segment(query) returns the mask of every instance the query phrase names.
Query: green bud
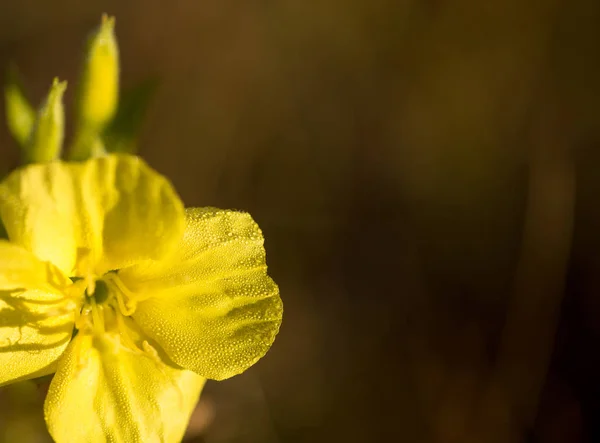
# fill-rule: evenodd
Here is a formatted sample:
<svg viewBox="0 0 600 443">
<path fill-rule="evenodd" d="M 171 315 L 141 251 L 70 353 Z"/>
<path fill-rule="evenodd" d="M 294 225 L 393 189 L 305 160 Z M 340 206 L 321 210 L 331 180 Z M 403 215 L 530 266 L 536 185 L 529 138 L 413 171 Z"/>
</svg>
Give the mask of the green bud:
<svg viewBox="0 0 600 443">
<path fill-rule="evenodd" d="M 104 14 L 100 27 L 91 37 L 87 50 L 78 99 L 78 112 L 82 125 L 102 128 L 111 120 L 117 108 L 119 83 L 119 67 L 118 48 L 114 32 L 115 17 L 108 17 Z"/>
<path fill-rule="evenodd" d="M 64 108 L 62 99 L 67 86 L 67 81 L 61 82 L 55 77 L 52 86 L 46 100 L 39 109 L 31 137 L 25 149 L 25 163 L 37 163 L 48 162 L 57 159 L 60 155 L 64 137 Z"/>
<path fill-rule="evenodd" d="M 100 139 L 105 126 L 110 123 L 116 111 L 119 98 L 119 65 L 118 48 L 114 31 L 115 19 L 103 14 L 101 26 L 92 34 L 87 46 L 81 81 L 78 89 L 76 107 L 77 123 L 72 146 L 70 150 L 70 158 L 76 160 L 82 160 L 104 153 L 104 148 Z"/>
<path fill-rule="evenodd" d="M 5 97 L 5 108 L 7 124 L 10 133 L 21 147 L 25 147 L 29 140 L 35 119 L 35 111 L 25 96 L 24 92 L 17 75 L 16 68 L 11 67 L 7 74 L 7 82 L 4 89 Z"/>
</svg>

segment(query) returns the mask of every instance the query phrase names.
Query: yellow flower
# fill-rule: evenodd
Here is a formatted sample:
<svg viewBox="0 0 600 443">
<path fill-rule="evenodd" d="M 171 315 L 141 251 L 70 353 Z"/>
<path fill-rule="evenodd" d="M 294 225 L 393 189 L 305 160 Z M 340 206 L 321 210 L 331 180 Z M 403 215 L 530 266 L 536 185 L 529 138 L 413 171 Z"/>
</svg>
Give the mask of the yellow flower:
<svg viewBox="0 0 600 443">
<path fill-rule="evenodd" d="M 277 334 L 283 313 L 277 285 L 267 276 L 262 234 L 255 222 L 245 213 L 207 208 L 186 210 L 169 182 L 136 157 L 111 155 L 79 163 L 56 162 L 31 166 L 15 171 L 0 184 L 0 214 L 10 241 L 0 241 L 0 385 L 56 372 L 45 402 L 45 418 L 52 437 L 58 442 L 175 442 L 181 439 L 206 378 L 225 379 L 246 370 L 267 352 Z"/>
</svg>

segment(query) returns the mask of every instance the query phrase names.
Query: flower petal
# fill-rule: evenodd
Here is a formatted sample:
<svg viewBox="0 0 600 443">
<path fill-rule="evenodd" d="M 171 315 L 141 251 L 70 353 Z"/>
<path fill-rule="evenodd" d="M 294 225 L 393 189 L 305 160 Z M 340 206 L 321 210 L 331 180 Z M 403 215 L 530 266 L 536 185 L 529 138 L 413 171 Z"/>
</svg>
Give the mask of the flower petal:
<svg viewBox="0 0 600 443">
<path fill-rule="evenodd" d="M 271 346 L 279 329 L 283 310 L 278 287 L 268 275 L 262 233 L 249 214 L 208 208 L 187 210 L 187 226 L 184 237 L 175 254 L 164 260 L 141 264 L 118 273 L 125 285 L 133 292 L 132 298 L 141 297 L 133 318 L 146 334 L 157 342 L 174 362 L 207 378 L 220 380 L 241 373 L 261 358 Z"/>
<path fill-rule="evenodd" d="M 128 349 L 121 345 L 117 334 L 108 334 L 97 336 L 80 332 L 73 340 L 60 360 L 57 372 L 51 383 L 44 407 L 46 422 L 51 435 L 57 443 L 70 442 L 129 442 L 133 443 L 160 442 L 180 442 L 206 379 L 192 372 L 170 367 L 159 361 Z"/>
<path fill-rule="evenodd" d="M 150 168 L 136 156 L 111 155 L 93 159 L 82 163 L 69 163 L 59 162 L 25 167 L 14 172 L 0 185 L 0 214 L 10 240 L 24 247 L 43 260 L 51 261 L 69 276 L 82 276 L 92 272 L 100 275 L 109 270 L 122 268 L 142 260 L 161 258 L 181 238 L 185 223 L 182 203 L 168 181 Z"/>
<path fill-rule="evenodd" d="M 73 332 L 75 303 L 65 298 L 60 289 L 60 285 L 66 285 L 68 280 L 50 265 L 40 261 L 27 250 L 4 241 L 0 241 L 0 385 L 48 374 L 54 371 L 54 364 L 67 346 Z"/>
<path fill-rule="evenodd" d="M 5 240 L 0 240 L 0 290 L 6 291 L 15 290 L 21 290 L 26 287 L 29 288 L 42 288 L 48 284 L 49 278 L 48 272 L 49 268 L 45 263 L 38 260 L 35 256 L 25 249 L 9 242 Z"/>
</svg>

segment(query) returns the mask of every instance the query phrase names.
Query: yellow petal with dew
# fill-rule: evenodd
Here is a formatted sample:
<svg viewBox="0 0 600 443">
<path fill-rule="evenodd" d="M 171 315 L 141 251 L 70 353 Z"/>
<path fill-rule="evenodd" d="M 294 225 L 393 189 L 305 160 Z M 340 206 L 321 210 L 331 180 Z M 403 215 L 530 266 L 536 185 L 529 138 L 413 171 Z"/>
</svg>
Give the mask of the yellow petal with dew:
<svg viewBox="0 0 600 443">
<path fill-rule="evenodd" d="M 207 378 L 224 379 L 244 371 L 264 355 L 273 343 L 281 322 L 283 309 L 277 286 L 268 275 L 262 233 L 248 213 L 205 208 L 187 210 L 187 227 L 182 241 L 175 254 L 164 260 L 141 264 L 118 273 L 124 285 L 132 291 L 130 298 L 140 300 L 132 317 L 146 334 L 156 341 L 174 362 Z"/>
<path fill-rule="evenodd" d="M 33 289 L 43 289 L 48 283 L 50 279 L 50 268 L 47 263 L 40 261 L 30 252 L 23 248 L 13 244 L 5 240 L 0 240 L 0 290 L 8 291 L 13 290 L 21 291 L 26 288 Z"/>
<path fill-rule="evenodd" d="M 0 185 L 0 214 L 10 240 L 24 247 L 43 260 L 50 261 L 70 276 L 86 276 L 90 273 L 101 275 L 107 271 L 121 268 L 148 259 L 158 259 L 171 250 L 181 238 L 185 224 L 184 210 L 181 201 L 168 181 L 149 167 L 138 156 L 110 155 L 78 163 L 55 162 L 41 165 L 31 165 L 13 172 Z"/>
<path fill-rule="evenodd" d="M 74 313 L 78 304 L 64 296 L 70 282 L 52 265 L 40 261 L 28 251 L 4 241 L 0 241 L 0 385 L 48 374 L 54 371 L 55 363 L 67 346 L 72 334 L 74 323 Z"/>
<path fill-rule="evenodd" d="M 51 383 L 44 407 L 46 422 L 51 435 L 57 443 L 70 442 L 82 442 L 173 443 L 181 441 L 205 380 L 193 372 L 174 368 L 150 357 L 130 350 L 120 343 L 119 335 L 110 333 L 95 336 L 81 332 L 73 340 L 60 362 L 56 374 Z"/>
</svg>

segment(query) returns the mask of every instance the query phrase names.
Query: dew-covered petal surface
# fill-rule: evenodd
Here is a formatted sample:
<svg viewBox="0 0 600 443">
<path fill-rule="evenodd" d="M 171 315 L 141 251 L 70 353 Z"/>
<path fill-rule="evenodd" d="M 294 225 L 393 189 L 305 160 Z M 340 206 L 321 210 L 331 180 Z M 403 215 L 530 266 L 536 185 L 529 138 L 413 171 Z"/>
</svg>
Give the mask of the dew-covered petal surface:
<svg viewBox="0 0 600 443">
<path fill-rule="evenodd" d="M 205 379 L 190 371 L 173 368 L 145 355 L 131 351 L 120 344 L 118 334 L 105 334 L 100 337 L 81 332 L 72 341 L 60 362 L 49 389 L 44 408 L 46 422 L 51 435 L 57 443 L 83 442 L 172 443 L 181 442 L 191 414 L 198 400 Z"/>
<path fill-rule="evenodd" d="M 44 375 L 54 371 L 56 361 L 64 351 L 71 337 L 74 325 L 74 313 L 76 306 L 72 301 L 66 300 L 60 288 L 70 283 L 59 271 L 48 264 L 40 261 L 34 255 L 22 248 L 0 240 L 0 385 Z"/>
<path fill-rule="evenodd" d="M 82 162 L 37 164 L 16 170 L 0 184 L 0 215 L 11 241 L 22 246 L 43 260 L 52 262 L 69 276 L 82 276 L 92 271 L 99 275 L 109 270 L 121 268 L 143 260 L 160 258 L 180 240 L 185 224 L 183 205 L 168 181 L 150 168 L 137 156 L 109 155 Z"/>
<path fill-rule="evenodd" d="M 134 298 L 143 297 L 132 317 L 147 335 L 157 342 L 174 362 L 207 378 L 220 380 L 241 373 L 261 358 L 271 346 L 280 327 L 283 309 L 277 286 L 268 275 L 262 234 L 258 226 L 247 213 L 207 208 L 186 210 L 187 224 L 184 236 L 174 255 L 167 260 L 149 262 L 121 271 L 119 275 L 124 283 L 133 293 Z"/>
</svg>

